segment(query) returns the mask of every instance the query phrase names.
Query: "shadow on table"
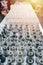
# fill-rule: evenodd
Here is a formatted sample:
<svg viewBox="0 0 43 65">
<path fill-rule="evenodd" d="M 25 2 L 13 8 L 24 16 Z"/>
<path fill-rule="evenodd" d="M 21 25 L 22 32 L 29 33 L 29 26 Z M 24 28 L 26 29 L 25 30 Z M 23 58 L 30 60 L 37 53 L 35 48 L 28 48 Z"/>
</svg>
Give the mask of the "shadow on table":
<svg viewBox="0 0 43 65">
<path fill-rule="evenodd" d="M 1 22 L 5 16 L 4 17 L 1 13 L 0 16 L 0 24 Z"/>
</svg>

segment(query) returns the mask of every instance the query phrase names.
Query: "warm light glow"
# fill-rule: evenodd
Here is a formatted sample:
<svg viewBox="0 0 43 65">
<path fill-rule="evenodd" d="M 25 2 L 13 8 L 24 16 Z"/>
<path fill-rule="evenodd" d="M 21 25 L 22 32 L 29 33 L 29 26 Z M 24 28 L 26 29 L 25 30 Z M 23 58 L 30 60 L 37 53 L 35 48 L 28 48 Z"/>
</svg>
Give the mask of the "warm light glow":
<svg viewBox="0 0 43 65">
<path fill-rule="evenodd" d="M 43 0 L 24 0 L 28 5 L 29 1 L 30 3 L 35 11 L 37 11 L 35 12 L 39 14 L 43 13 Z"/>
<path fill-rule="evenodd" d="M 32 2 L 36 3 L 37 0 L 32 0 Z"/>
</svg>

